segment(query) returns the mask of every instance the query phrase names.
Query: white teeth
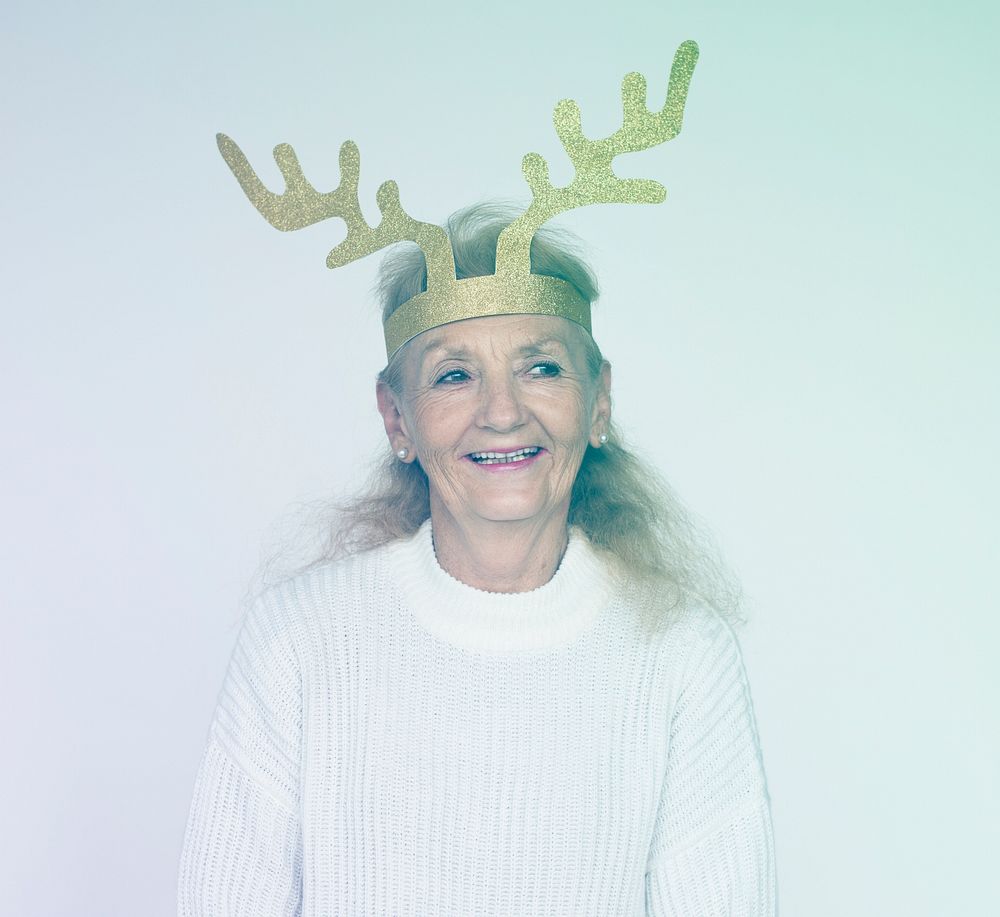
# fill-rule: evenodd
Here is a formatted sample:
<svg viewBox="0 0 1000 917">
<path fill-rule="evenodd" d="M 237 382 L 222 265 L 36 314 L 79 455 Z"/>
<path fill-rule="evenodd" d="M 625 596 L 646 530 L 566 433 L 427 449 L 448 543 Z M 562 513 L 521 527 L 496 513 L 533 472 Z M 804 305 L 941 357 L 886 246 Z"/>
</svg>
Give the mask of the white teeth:
<svg viewBox="0 0 1000 917">
<path fill-rule="evenodd" d="M 507 453 L 499 452 L 481 452 L 471 453 L 470 457 L 479 464 L 511 463 L 521 461 L 536 454 L 540 451 L 540 447 L 530 447 Z"/>
</svg>

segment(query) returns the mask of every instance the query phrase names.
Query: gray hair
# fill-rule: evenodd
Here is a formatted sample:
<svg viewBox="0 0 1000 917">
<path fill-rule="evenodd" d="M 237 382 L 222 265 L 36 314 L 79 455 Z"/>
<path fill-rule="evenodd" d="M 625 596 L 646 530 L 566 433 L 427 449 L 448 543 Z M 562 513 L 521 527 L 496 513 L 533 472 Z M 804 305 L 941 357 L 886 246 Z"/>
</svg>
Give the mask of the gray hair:
<svg viewBox="0 0 1000 917">
<path fill-rule="evenodd" d="M 568 523 L 582 528 L 595 548 L 607 558 L 624 588 L 653 585 L 658 588 L 637 590 L 635 595 L 655 596 L 652 606 L 641 608 L 644 621 L 652 628 L 691 598 L 706 603 L 732 621 L 740 620 L 740 589 L 705 529 L 697 524 L 668 485 L 650 465 L 625 448 L 616 426 L 609 426 L 609 441 L 599 449 L 588 446 L 573 488 Z M 351 500 L 322 509 L 323 545 L 317 557 L 297 570 L 310 569 L 342 556 L 370 549 L 413 534 L 430 515 L 428 480 L 419 462 L 402 463 L 390 452 L 375 461 L 367 486 Z M 477 204 L 453 214 L 445 225 L 453 247 L 458 278 L 494 274 L 498 235 L 519 211 L 504 204 Z M 531 243 L 531 272 L 566 280 L 592 304 L 598 297 L 597 279 L 583 259 L 578 241 L 565 232 L 542 228 Z M 390 250 L 381 263 L 376 289 L 384 320 L 406 301 L 426 289 L 426 265 L 420 249 L 407 243 Z M 399 393 L 404 346 L 397 351 L 378 378 Z M 605 360 L 594 339 L 585 334 L 589 375 L 596 381 Z"/>
</svg>

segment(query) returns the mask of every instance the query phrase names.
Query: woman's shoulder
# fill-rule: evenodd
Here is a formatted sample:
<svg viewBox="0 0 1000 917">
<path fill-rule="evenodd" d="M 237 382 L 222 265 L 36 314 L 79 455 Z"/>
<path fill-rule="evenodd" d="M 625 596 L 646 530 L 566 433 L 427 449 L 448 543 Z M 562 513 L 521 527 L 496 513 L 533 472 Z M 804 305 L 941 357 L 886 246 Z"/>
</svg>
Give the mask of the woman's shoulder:
<svg viewBox="0 0 1000 917">
<path fill-rule="evenodd" d="M 266 622 L 272 630 L 283 632 L 293 639 L 306 631 L 314 631 L 318 625 L 328 625 L 340 616 L 349 614 L 353 606 L 385 589 L 388 582 L 387 569 L 388 560 L 395 543 L 391 543 L 318 563 L 271 581 L 258 591 L 250 604 L 247 614 L 247 622 Z"/>
<path fill-rule="evenodd" d="M 698 594 L 676 586 L 648 584 L 631 585 L 622 591 L 637 626 L 662 658 L 675 670 L 681 662 L 691 662 L 707 655 L 712 655 L 732 662 L 739 652 L 739 643 L 736 631 L 740 619 L 718 608 Z"/>
</svg>

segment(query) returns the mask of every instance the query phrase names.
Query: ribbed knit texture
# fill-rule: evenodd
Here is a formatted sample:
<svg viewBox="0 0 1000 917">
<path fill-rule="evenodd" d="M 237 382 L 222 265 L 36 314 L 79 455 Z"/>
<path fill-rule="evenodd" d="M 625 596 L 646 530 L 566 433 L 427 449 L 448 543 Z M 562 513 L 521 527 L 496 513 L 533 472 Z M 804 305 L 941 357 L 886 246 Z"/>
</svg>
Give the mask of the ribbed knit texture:
<svg viewBox="0 0 1000 917">
<path fill-rule="evenodd" d="M 618 589 L 582 533 L 575 530 L 554 579 L 532 592 L 509 595 L 481 592 L 451 578 L 435 561 L 429 522 L 412 538 L 333 564 L 273 587 L 251 609 L 234 650 L 198 776 L 181 860 L 178 913 L 183 917 L 335 917 L 339 915 L 636 915 L 773 915 L 776 910 L 773 848 L 768 797 L 746 677 L 735 636 L 715 614 L 689 605 L 652 639 L 643 634 L 637 607 L 654 598 L 635 588 Z"/>
</svg>

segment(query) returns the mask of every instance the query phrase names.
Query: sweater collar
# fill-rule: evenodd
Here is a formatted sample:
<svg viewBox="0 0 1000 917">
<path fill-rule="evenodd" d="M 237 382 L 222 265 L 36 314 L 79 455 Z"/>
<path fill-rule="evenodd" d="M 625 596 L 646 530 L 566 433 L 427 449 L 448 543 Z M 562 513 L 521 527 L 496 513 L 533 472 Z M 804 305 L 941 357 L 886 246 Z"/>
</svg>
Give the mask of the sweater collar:
<svg viewBox="0 0 1000 917">
<path fill-rule="evenodd" d="M 439 565 L 433 547 L 431 523 L 429 518 L 412 537 L 394 544 L 392 565 L 404 603 L 422 627 L 436 637 L 461 649 L 498 653 L 549 649 L 567 644 L 590 628 L 611 599 L 611 580 L 606 567 L 583 532 L 577 527 L 570 527 L 567 549 L 555 574 L 547 583 L 531 591 L 520 593 L 495 593 L 474 588 L 454 578 Z"/>
</svg>

